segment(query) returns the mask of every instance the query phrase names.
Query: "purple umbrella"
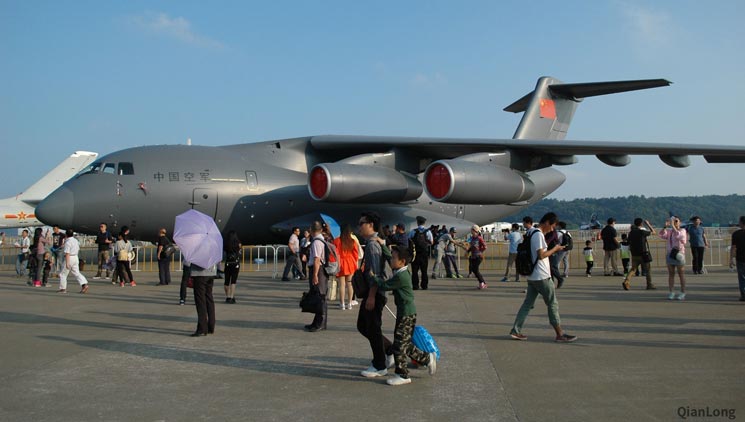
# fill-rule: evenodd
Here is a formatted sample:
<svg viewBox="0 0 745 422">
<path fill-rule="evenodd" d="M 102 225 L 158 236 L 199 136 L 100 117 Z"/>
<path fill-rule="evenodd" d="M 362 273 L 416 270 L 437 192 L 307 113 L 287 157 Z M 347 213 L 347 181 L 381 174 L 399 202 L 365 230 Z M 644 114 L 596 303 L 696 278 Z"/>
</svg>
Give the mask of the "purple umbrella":
<svg viewBox="0 0 745 422">
<path fill-rule="evenodd" d="M 175 217 L 174 241 L 179 247 L 184 260 L 204 268 L 209 268 L 216 264 L 222 260 L 223 246 L 223 241 L 222 236 L 212 217 L 195 210 L 191 209 Z"/>
</svg>

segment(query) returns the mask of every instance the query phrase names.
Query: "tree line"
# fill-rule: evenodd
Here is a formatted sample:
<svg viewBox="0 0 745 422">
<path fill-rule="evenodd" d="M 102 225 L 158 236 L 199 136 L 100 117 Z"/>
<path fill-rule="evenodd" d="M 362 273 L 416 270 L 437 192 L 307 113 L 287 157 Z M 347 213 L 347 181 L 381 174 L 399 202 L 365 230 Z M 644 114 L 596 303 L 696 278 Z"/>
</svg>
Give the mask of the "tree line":
<svg viewBox="0 0 745 422">
<path fill-rule="evenodd" d="M 595 215 L 603 225 L 609 217 L 615 218 L 618 223 L 632 223 L 634 218 L 639 217 L 647 219 L 655 226 L 662 227 L 670 212 L 679 217 L 685 222 L 692 216 L 700 216 L 705 226 L 717 225 L 724 227 L 736 224 L 740 216 L 745 214 L 745 195 L 733 195 L 725 195 L 650 197 L 633 195 L 624 197 L 600 198 L 585 198 L 570 200 L 544 199 L 519 213 L 503 218 L 504 221 L 521 221 L 523 216 L 529 215 L 536 219 L 550 211 L 556 212 L 561 220 L 566 222 L 569 228 L 577 228 L 582 224 L 590 222 L 591 216 Z"/>
</svg>

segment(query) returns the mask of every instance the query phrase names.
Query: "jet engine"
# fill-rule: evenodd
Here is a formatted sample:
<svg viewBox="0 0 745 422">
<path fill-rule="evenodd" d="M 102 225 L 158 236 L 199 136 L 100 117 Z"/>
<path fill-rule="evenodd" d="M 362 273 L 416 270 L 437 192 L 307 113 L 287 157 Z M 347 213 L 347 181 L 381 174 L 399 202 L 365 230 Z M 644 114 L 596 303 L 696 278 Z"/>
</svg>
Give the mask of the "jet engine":
<svg viewBox="0 0 745 422">
<path fill-rule="evenodd" d="M 310 170 L 308 186 L 311 197 L 317 201 L 334 202 L 369 202 L 396 203 L 414 200 L 420 197 L 423 190 L 422 186 L 417 178 L 389 167 L 361 165 L 339 162 L 318 164 Z"/>
<path fill-rule="evenodd" d="M 525 173 L 500 165 L 491 165 L 456 159 L 435 161 L 425 171 L 424 179 L 426 192 L 433 200 L 446 203 L 487 204 L 507 204 L 520 202 L 530 199 L 535 193 L 535 185 Z"/>
</svg>

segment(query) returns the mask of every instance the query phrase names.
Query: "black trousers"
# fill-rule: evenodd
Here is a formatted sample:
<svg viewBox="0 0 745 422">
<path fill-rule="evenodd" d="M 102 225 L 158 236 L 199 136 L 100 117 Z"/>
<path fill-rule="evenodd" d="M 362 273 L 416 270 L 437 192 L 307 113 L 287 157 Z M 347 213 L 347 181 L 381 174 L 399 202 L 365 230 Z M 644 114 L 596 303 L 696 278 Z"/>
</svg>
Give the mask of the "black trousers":
<svg viewBox="0 0 745 422">
<path fill-rule="evenodd" d="M 485 281 L 481 273 L 479 268 L 483 258 L 482 256 L 470 256 L 469 259 L 469 274 L 472 273 L 475 275 L 479 283 L 484 285 Z"/>
<path fill-rule="evenodd" d="M 696 273 L 703 271 L 703 260 L 705 252 L 705 247 L 691 247 L 692 256 L 693 264 L 693 271 Z"/>
<path fill-rule="evenodd" d="M 452 277 L 453 273 L 453 269 L 455 273 L 455 274 L 459 276 L 459 272 L 456 260 L 456 257 L 453 255 L 445 255 L 444 259 L 444 263 L 446 271 L 447 277 Z"/>
<path fill-rule="evenodd" d="M 301 265 L 301 260 L 299 255 L 290 253 L 292 254 L 287 255 L 284 269 L 282 278 L 287 279 L 291 269 L 293 269 L 293 277 L 296 272 L 303 274 L 303 269 Z"/>
<path fill-rule="evenodd" d="M 423 289 L 428 289 L 428 263 L 429 257 L 428 253 L 421 252 L 423 253 L 416 253 L 415 258 L 411 263 L 412 277 L 412 284 L 414 289 L 422 288 Z M 421 271 L 421 284 L 420 281 L 419 274 Z"/>
<path fill-rule="evenodd" d="M 158 260 L 159 276 L 159 284 L 164 285 L 170 284 L 171 280 L 170 271 L 170 259 L 167 258 Z"/>
<path fill-rule="evenodd" d="M 239 272 L 240 266 L 238 263 L 225 263 L 224 282 L 224 286 L 228 286 L 231 284 L 236 284 Z"/>
<path fill-rule="evenodd" d="M 215 308 L 212 290 L 213 292 L 214 277 L 208 276 L 195 276 L 193 280 L 194 299 L 198 315 L 198 322 L 196 332 L 201 334 L 206 333 L 213 333 L 215 328 Z"/>
<path fill-rule="evenodd" d="M 327 319 L 328 303 L 326 298 L 328 289 L 328 279 L 322 267 L 318 272 L 318 284 L 314 286 L 312 279 L 314 270 L 313 266 L 309 266 L 309 274 L 308 281 L 310 290 L 317 289 L 319 292 L 322 299 L 322 312 L 315 315 L 311 324 L 313 327 L 327 329 Z"/>
<path fill-rule="evenodd" d="M 129 275 L 126 268 L 130 265 L 128 260 L 121 261 L 117 260 L 115 275 L 119 278 L 120 282 L 128 283 L 132 280 Z"/>
<path fill-rule="evenodd" d="M 183 266 L 183 267 L 180 290 L 180 300 L 181 300 L 185 301 L 187 296 L 188 279 L 190 278 L 190 266 Z"/>
<path fill-rule="evenodd" d="M 367 298 L 365 297 L 360 304 L 357 323 L 357 329 L 362 335 L 368 339 L 373 355 L 372 365 L 377 369 L 381 370 L 386 368 L 386 352 L 391 346 L 391 342 L 382 335 L 382 312 L 387 300 L 385 296 L 377 294 L 375 298 L 375 308 L 371 311 L 366 311 Z"/>
</svg>

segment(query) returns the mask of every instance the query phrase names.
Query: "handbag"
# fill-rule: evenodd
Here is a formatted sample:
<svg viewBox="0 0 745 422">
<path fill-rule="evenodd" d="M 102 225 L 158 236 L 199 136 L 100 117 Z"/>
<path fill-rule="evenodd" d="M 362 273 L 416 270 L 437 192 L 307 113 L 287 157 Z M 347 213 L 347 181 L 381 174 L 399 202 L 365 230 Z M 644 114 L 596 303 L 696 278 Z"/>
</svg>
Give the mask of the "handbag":
<svg viewBox="0 0 745 422">
<path fill-rule="evenodd" d="M 364 276 L 363 271 L 358 269 L 354 273 L 352 277 L 352 286 L 354 293 L 355 297 L 362 299 L 367 298 L 369 291 L 369 285 Z"/>
<path fill-rule="evenodd" d="M 122 249 L 118 251 L 118 255 L 117 258 L 119 261 L 129 261 L 129 254 L 127 250 L 126 249 Z"/>
<path fill-rule="evenodd" d="M 319 290 L 316 288 L 311 288 L 308 292 L 304 292 L 300 301 L 299 304 L 302 312 L 317 314 L 323 313 L 323 299 L 320 294 Z"/>
<path fill-rule="evenodd" d="M 642 262 L 645 263 L 650 263 L 653 261 L 651 253 L 649 250 L 649 245 L 647 240 L 645 238 L 645 243 L 646 247 L 642 254 Z"/>
<path fill-rule="evenodd" d="M 678 262 L 681 266 L 685 264 L 685 257 L 682 253 L 681 254 L 679 249 L 675 247 L 672 247 L 672 233 L 670 237 L 670 242 L 671 250 L 669 254 L 669 258 L 674 260 Z"/>
</svg>

